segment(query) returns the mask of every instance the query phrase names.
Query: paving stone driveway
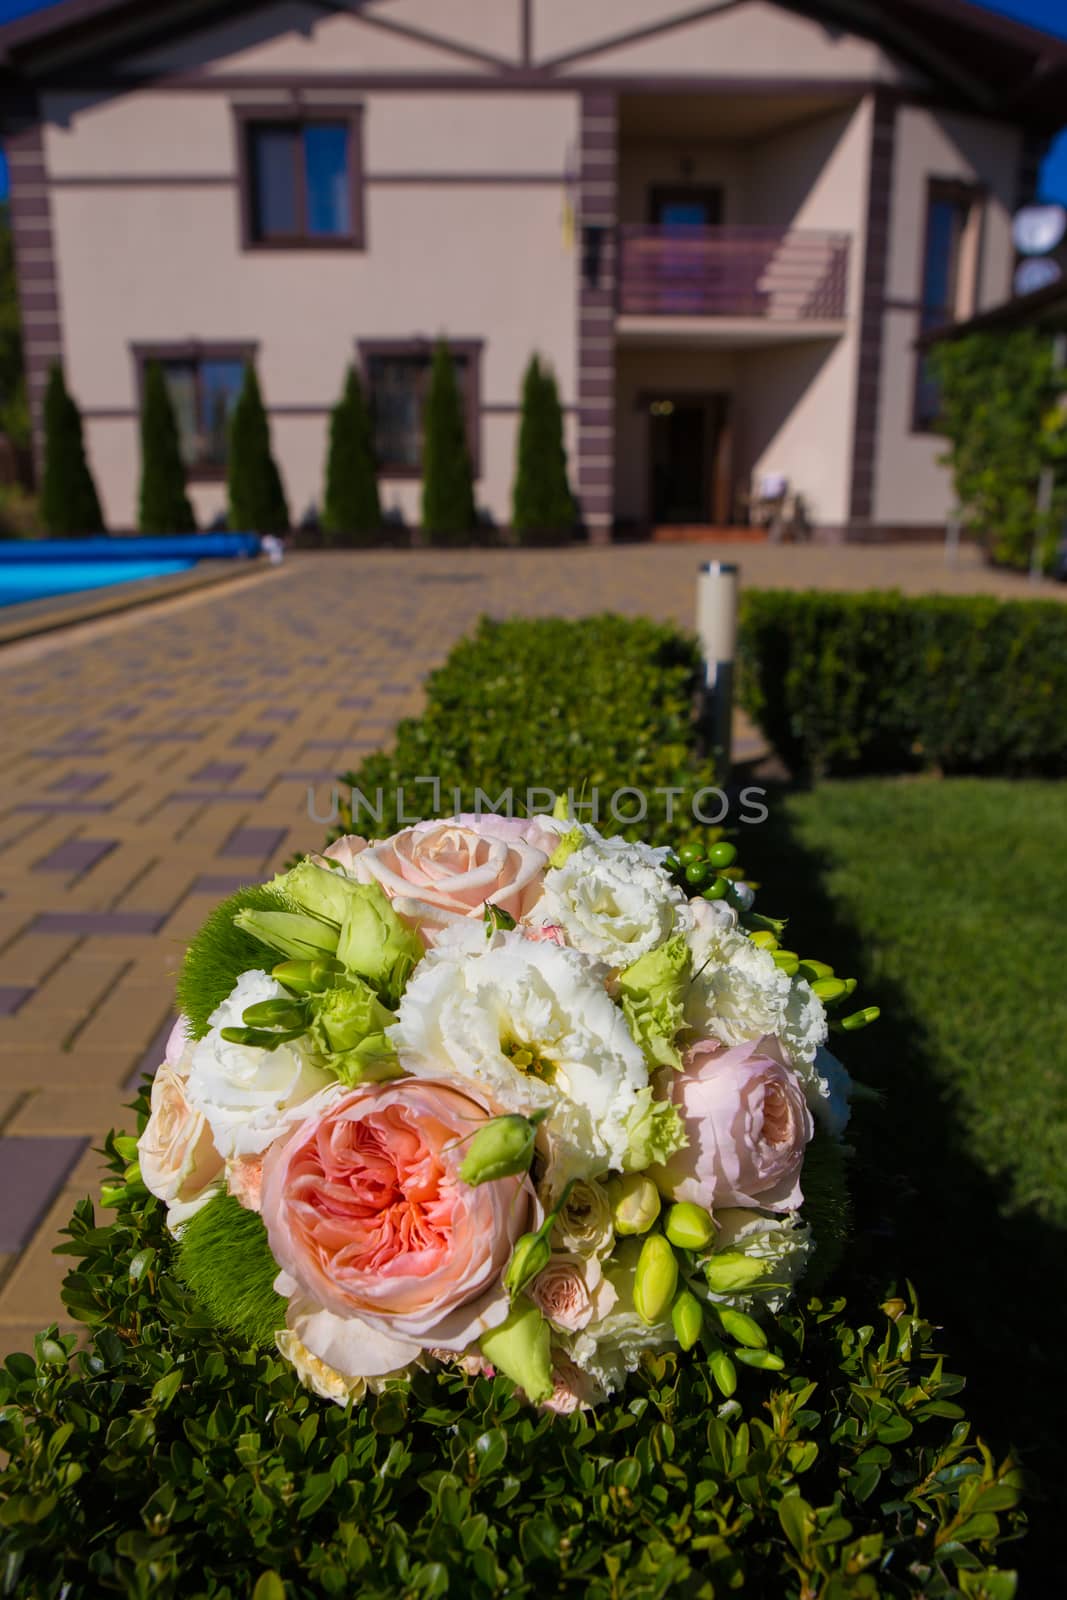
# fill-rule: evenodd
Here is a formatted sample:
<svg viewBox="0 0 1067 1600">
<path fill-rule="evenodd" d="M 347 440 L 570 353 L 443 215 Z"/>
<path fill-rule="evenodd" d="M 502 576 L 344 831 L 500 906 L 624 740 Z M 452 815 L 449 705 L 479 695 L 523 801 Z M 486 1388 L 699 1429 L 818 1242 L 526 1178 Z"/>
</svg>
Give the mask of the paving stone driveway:
<svg viewBox="0 0 1067 1600">
<path fill-rule="evenodd" d="M 323 828 L 308 815 L 308 786 L 317 786 L 322 806 L 335 774 L 387 740 L 398 718 L 419 710 L 422 679 L 481 614 L 576 615 L 607 609 L 691 623 L 695 571 L 708 554 L 739 560 L 750 582 L 854 588 L 885 585 L 1030 594 L 1027 584 L 986 574 L 965 552 L 962 568 L 950 573 L 937 550 L 639 547 L 599 551 L 305 555 L 217 590 L 0 650 L 0 1353 L 30 1346 L 34 1330 L 63 1316 L 58 1287 L 68 1262 L 49 1253 L 76 1200 L 99 1187 L 100 1163 L 93 1150 L 109 1126 L 131 1125 L 125 1103 L 142 1073 L 157 1065 L 170 1024 L 173 981 L 185 943 L 215 901 L 243 882 L 267 876 L 292 853 L 320 844 Z"/>
</svg>

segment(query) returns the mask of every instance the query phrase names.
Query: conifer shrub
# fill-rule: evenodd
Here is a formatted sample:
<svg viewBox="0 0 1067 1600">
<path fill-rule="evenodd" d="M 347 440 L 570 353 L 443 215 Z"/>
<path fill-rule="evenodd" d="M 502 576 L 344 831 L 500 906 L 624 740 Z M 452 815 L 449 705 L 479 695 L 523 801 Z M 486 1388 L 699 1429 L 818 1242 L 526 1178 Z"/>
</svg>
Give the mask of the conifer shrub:
<svg viewBox="0 0 1067 1600">
<path fill-rule="evenodd" d="M 196 531 L 195 517 L 185 488 L 185 468 L 181 456 L 177 424 L 161 365 L 153 360 L 145 369 L 141 424 L 142 471 L 139 505 L 139 529 L 144 534 L 176 534 Z"/>
<path fill-rule="evenodd" d="M 100 503 L 85 452 L 81 414 L 77 404 L 67 390 L 61 368 L 56 363 L 50 371 L 44 402 L 44 461 L 40 499 L 41 518 L 48 533 L 55 537 L 73 537 L 103 533 L 105 529 Z"/>
<path fill-rule="evenodd" d="M 524 376 L 517 448 L 516 472 L 512 497 L 512 525 L 520 538 L 539 533 L 567 533 L 576 522 L 575 502 L 568 481 L 563 429 L 563 415 L 554 374 L 534 354 Z"/>
<path fill-rule="evenodd" d="M 466 542 L 475 528 L 476 518 L 472 469 L 462 401 L 453 360 L 446 343 L 441 339 L 434 349 L 429 387 L 423 422 L 423 458 L 422 525 L 432 543 L 453 544 Z"/>
<path fill-rule="evenodd" d="M 234 531 L 264 534 L 286 533 L 290 525 L 289 511 L 279 471 L 271 451 L 269 425 L 253 363 L 246 365 L 243 387 L 230 419 L 229 435 L 228 478 L 229 522 Z"/>
<path fill-rule="evenodd" d="M 357 545 L 371 542 L 381 531 L 382 517 L 377 478 L 372 423 L 359 377 L 354 367 L 349 367 L 342 395 L 331 413 L 324 499 L 321 522 L 325 543 L 339 545 Z"/>
</svg>

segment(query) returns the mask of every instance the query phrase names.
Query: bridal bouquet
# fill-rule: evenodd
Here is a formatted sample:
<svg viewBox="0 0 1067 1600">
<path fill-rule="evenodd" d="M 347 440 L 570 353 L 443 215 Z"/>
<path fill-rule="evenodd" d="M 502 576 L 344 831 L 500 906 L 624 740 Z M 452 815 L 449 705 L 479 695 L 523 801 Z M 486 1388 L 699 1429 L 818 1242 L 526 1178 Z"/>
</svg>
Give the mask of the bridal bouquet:
<svg viewBox="0 0 1067 1600">
<path fill-rule="evenodd" d="M 733 1393 L 737 1361 L 774 1370 L 782 1365 L 767 1332 L 802 1273 L 833 1249 L 838 1216 L 827 1200 L 838 1180 L 851 1081 L 827 1048 L 829 1011 L 847 1001 L 855 983 L 780 947 L 783 924 L 757 914 L 729 843 L 669 851 L 602 835 L 558 806 L 553 817 L 464 816 L 419 823 L 379 842 L 351 836 L 218 907 L 187 952 L 179 985 L 180 1015 L 151 1088 L 151 1112 L 127 1175 L 167 1205 L 180 1274 L 220 1324 L 279 1351 L 314 1392 L 344 1405 L 422 1368 L 455 1363 L 468 1373 L 504 1374 L 531 1401 L 563 1412 L 595 1404 L 622 1385 L 647 1352 L 700 1346 L 722 1393 Z M 874 1018 L 870 1007 L 833 1024 L 850 1029 Z"/>
</svg>

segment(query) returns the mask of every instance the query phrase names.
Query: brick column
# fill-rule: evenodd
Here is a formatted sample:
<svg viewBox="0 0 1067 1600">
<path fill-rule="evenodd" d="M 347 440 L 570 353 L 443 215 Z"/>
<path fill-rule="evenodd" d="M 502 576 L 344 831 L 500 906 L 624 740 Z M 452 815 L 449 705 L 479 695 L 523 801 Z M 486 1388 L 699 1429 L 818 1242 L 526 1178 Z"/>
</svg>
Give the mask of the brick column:
<svg viewBox="0 0 1067 1600">
<path fill-rule="evenodd" d="M 870 153 L 864 272 L 860 318 L 860 344 L 849 513 L 850 524 L 869 521 L 873 514 L 885 307 L 885 298 L 895 142 L 897 100 L 888 90 L 874 90 L 873 118 Z"/>
<path fill-rule="evenodd" d="M 50 366 L 62 360 L 62 337 L 50 202 L 39 113 L 35 101 L 27 98 L 16 105 L 9 114 L 4 139 L 10 186 L 10 214 L 22 328 L 24 365 L 33 433 L 34 456 L 38 474 L 43 460 L 43 402 Z"/>
<path fill-rule="evenodd" d="M 580 129 L 578 351 L 578 496 L 591 543 L 610 543 L 614 511 L 614 426 L 617 127 L 617 98 L 614 94 L 594 92 L 582 96 Z"/>
</svg>

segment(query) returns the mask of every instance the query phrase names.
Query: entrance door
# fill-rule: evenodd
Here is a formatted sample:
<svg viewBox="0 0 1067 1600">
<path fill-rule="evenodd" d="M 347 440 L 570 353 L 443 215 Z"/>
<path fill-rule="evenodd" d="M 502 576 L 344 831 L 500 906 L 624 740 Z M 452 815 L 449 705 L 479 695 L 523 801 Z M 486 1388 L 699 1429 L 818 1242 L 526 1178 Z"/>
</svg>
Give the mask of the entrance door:
<svg viewBox="0 0 1067 1600">
<path fill-rule="evenodd" d="M 717 225 L 722 221 L 722 190 L 716 187 L 702 186 L 653 186 L 649 192 L 649 223 L 672 232 Z"/>
<path fill-rule="evenodd" d="M 725 480 L 727 437 L 725 397 L 717 395 L 656 398 L 649 404 L 650 518 L 652 525 L 696 525 L 725 521 L 728 517 L 728 486 Z"/>
</svg>

